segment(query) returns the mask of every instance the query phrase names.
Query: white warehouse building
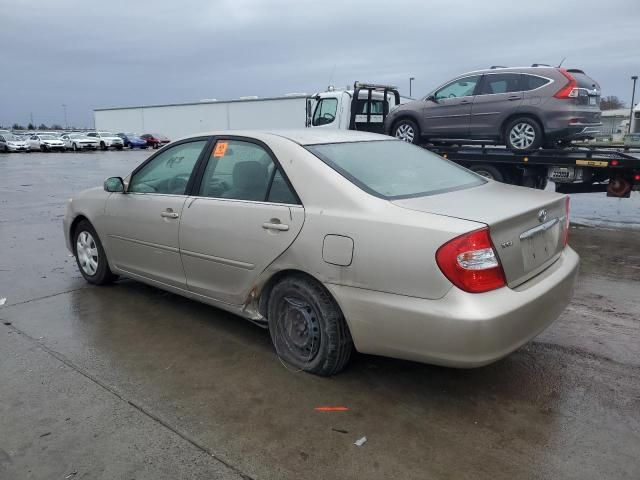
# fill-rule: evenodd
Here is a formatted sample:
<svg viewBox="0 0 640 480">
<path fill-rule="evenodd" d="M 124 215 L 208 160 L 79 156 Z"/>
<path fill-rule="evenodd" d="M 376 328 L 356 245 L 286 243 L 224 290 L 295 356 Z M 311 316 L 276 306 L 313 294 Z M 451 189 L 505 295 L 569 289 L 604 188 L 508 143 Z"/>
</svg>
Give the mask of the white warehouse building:
<svg viewBox="0 0 640 480">
<path fill-rule="evenodd" d="M 280 97 L 262 98 L 249 97 L 226 101 L 204 100 L 194 103 L 174 104 L 94 109 L 95 128 L 99 131 L 144 133 L 158 133 L 166 135 L 173 140 L 187 135 L 215 130 L 238 129 L 280 129 L 303 128 L 305 123 L 306 94 L 291 94 Z"/>
</svg>

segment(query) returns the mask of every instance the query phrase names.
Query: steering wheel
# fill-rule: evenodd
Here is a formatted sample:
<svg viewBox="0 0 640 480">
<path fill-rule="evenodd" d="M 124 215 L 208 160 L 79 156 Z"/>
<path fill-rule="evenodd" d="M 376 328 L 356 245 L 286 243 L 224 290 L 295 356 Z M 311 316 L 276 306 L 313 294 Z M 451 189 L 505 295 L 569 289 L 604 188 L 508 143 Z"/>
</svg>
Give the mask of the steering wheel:
<svg viewBox="0 0 640 480">
<path fill-rule="evenodd" d="M 327 120 L 327 123 L 331 123 L 335 118 L 335 116 L 328 112 L 324 114 L 323 113 L 322 118 Z"/>
<path fill-rule="evenodd" d="M 455 94 L 452 93 L 447 97 L 452 98 L 457 98 Z"/>
<path fill-rule="evenodd" d="M 168 187 L 169 192 L 175 194 L 182 194 L 185 192 L 189 177 L 189 174 L 180 174 L 173 177 L 169 180 Z"/>
</svg>

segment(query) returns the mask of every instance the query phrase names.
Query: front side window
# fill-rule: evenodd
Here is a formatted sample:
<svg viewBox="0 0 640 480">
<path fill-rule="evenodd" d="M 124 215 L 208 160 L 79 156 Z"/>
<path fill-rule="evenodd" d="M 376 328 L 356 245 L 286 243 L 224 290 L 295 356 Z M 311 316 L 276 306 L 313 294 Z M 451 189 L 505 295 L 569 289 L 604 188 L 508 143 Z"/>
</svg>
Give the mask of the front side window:
<svg viewBox="0 0 640 480">
<path fill-rule="evenodd" d="M 485 75 L 482 85 L 478 94 L 480 95 L 495 94 L 509 93 L 522 91 L 520 84 L 520 74 L 506 73 L 504 74 L 489 74 Z"/>
<path fill-rule="evenodd" d="M 294 204 L 298 203 L 295 195 L 291 190 L 269 154 L 262 146 L 253 143 L 237 140 L 220 140 L 216 144 L 205 170 L 199 192 L 199 196 L 218 198 L 258 201 L 267 201 Z"/>
<path fill-rule="evenodd" d="M 316 107 L 313 118 L 312 123 L 313 126 L 319 126 L 328 124 L 332 123 L 335 119 L 337 111 L 338 102 L 336 98 L 324 98 L 319 101 Z"/>
<path fill-rule="evenodd" d="M 324 144 L 306 146 L 308 150 L 361 189 L 375 196 L 387 199 L 396 199 L 430 195 L 468 188 L 486 183 L 482 177 L 420 147 L 402 141 L 383 140 L 376 141 Z"/>
<path fill-rule="evenodd" d="M 156 156 L 133 175 L 129 185 L 128 191 L 138 193 L 153 193 L 181 195 L 185 194 L 187 184 L 196 163 L 207 142 L 206 140 L 183 143 L 169 148 Z"/>
<path fill-rule="evenodd" d="M 436 99 L 456 98 L 468 96 L 472 96 L 476 86 L 481 76 L 472 76 L 470 77 L 465 77 L 454 81 L 445 86 L 437 91 L 434 95 Z"/>
</svg>

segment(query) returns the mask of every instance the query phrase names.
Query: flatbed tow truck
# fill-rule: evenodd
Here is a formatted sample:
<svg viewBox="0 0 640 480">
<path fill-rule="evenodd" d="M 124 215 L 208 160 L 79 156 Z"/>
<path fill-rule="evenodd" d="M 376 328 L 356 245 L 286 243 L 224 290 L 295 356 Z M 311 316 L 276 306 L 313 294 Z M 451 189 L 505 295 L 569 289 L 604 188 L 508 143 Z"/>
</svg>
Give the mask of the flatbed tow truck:
<svg viewBox="0 0 640 480">
<path fill-rule="evenodd" d="M 628 198 L 633 190 L 640 190 L 640 150 L 605 148 L 572 145 L 559 149 L 540 149 L 525 153 L 514 152 L 504 147 L 483 144 L 437 143 L 427 143 L 420 146 L 447 159 L 497 181 L 533 188 L 544 189 L 549 181 L 553 181 L 557 192 L 570 193 L 606 192 L 607 196 Z M 390 110 L 404 101 L 394 86 L 355 82 L 352 90 L 330 90 L 310 96 L 307 100 L 306 125 L 311 128 L 338 128 L 382 133 L 384 121 Z"/>
</svg>

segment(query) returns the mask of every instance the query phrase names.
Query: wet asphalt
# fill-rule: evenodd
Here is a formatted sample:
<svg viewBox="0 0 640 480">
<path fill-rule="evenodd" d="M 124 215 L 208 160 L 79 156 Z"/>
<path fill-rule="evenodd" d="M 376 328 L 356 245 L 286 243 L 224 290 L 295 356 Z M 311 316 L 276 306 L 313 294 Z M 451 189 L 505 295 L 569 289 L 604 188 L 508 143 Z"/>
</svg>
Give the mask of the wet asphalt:
<svg viewBox="0 0 640 480">
<path fill-rule="evenodd" d="M 640 205 L 638 193 L 626 202 L 593 195 L 572 198 L 573 212 L 591 227 L 573 226 L 570 242 L 583 258 L 574 299 L 565 313 L 541 336 L 501 361 L 477 370 L 457 370 L 357 354 L 345 373 L 329 379 L 288 371 L 274 354 L 267 332 L 231 314 L 126 279 L 106 288 L 85 284 L 64 245 L 61 223 L 67 198 L 81 189 L 100 184 L 108 176 L 125 175 L 150 154 L 146 151 L 0 155 L 0 297 L 7 301 L 0 309 L 0 479 L 158 479 L 162 478 L 347 479 L 640 479 L 640 232 L 636 220 Z M 348 412 L 316 412 L 317 406 L 347 406 Z M 365 435 L 368 441 L 360 448 L 352 443 Z"/>
</svg>

